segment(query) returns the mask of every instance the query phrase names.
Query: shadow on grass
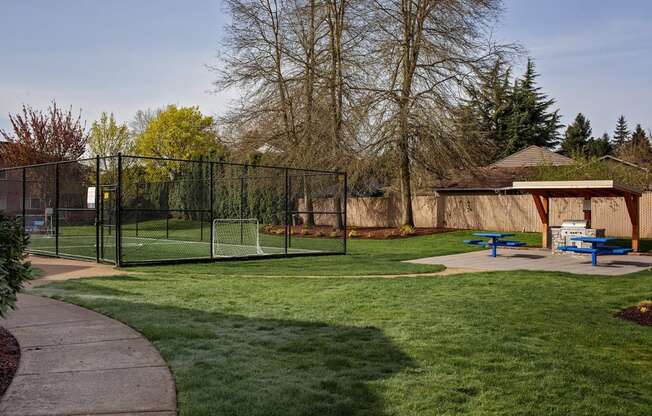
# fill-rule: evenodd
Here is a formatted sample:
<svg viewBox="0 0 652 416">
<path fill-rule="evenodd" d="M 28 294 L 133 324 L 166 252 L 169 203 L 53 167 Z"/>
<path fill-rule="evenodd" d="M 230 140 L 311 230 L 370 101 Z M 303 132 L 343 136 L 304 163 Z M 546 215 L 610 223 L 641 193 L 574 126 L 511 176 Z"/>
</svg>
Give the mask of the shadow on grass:
<svg viewBox="0 0 652 416">
<path fill-rule="evenodd" d="M 390 377 L 403 369 L 416 366 L 379 328 L 333 325 L 321 322 L 263 318 L 169 306 L 131 302 L 122 297 L 97 304 L 95 299 L 86 305 L 119 319 L 134 327 L 155 344 L 172 369 L 177 385 L 181 415 L 381 415 L 385 413 L 384 404 L 380 396 L 382 388 L 376 381 Z M 85 302 L 72 296 L 68 301 L 76 301 L 83 306 Z"/>
</svg>

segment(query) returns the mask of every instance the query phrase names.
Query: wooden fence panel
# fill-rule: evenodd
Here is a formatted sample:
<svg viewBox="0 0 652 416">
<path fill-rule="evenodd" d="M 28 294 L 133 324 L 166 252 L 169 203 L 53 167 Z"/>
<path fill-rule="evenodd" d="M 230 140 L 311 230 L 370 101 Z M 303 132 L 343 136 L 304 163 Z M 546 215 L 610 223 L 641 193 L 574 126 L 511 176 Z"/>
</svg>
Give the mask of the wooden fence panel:
<svg viewBox="0 0 652 416">
<path fill-rule="evenodd" d="M 414 197 L 413 206 L 416 227 L 442 227 L 446 228 L 536 232 L 540 231 L 540 220 L 530 195 L 481 194 L 441 193 L 437 195 L 422 195 Z M 350 198 L 347 205 L 347 222 L 349 226 L 366 227 L 398 227 L 400 223 L 400 206 L 398 198 L 386 197 Z M 608 236 L 631 237 L 631 225 L 624 202 L 621 198 L 593 198 L 592 203 L 592 224 L 594 228 L 605 228 Z M 560 225 L 565 219 L 583 219 L 582 199 L 578 198 L 551 198 L 550 226 Z M 640 210 L 641 238 L 652 238 L 652 192 L 645 192 L 641 198 Z M 314 209 L 328 211 L 334 209 L 332 200 L 320 199 L 313 202 Z M 333 216 L 316 217 L 317 223 L 323 225 L 333 225 Z"/>
</svg>

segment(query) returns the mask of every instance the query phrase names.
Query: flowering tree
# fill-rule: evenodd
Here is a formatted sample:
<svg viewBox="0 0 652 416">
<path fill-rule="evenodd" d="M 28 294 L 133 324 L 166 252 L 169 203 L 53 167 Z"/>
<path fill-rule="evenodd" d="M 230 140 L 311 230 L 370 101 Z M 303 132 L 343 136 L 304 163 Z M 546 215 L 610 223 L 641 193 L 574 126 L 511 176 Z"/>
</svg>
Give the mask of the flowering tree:
<svg viewBox="0 0 652 416">
<path fill-rule="evenodd" d="M 21 112 L 17 114 L 9 114 L 9 118 L 13 132 L 8 132 L 0 129 L 0 138 L 9 144 L 0 147 L 0 158 L 9 166 L 16 166 L 76 159 L 82 156 L 85 150 L 88 136 L 84 124 L 81 119 L 81 113 L 75 116 L 71 108 L 66 111 L 60 109 L 54 100 L 47 111 L 36 110 L 24 104 Z"/>
</svg>

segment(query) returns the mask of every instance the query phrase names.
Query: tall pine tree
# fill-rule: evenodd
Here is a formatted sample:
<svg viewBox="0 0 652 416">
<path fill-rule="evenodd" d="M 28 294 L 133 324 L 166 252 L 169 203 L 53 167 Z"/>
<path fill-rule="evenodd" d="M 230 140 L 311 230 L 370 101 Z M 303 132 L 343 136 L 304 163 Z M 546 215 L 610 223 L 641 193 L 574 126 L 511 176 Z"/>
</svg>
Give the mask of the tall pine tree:
<svg viewBox="0 0 652 416">
<path fill-rule="evenodd" d="M 631 162 L 642 165 L 646 165 L 652 162 L 652 146 L 648 137 L 645 131 L 638 123 L 635 129 L 631 135 L 631 139 L 618 148 L 618 156 Z"/>
<path fill-rule="evenodd" d="M 618 119 L 616 128 L 614 132 L 613 139 L 613 145 L 618 148 L 625 144 L 629 140 L 630 134 L 625 118 L 622 114 Z"/>
<path fill-rule="evenodd" d="M 559 142 L 558 130 L 562 127 L 558 110 L 551 111 L 551 107 L 555 104 L 555 100 L 542 93 L 541 88 L 536 85 L 536 79 L 538 75 L 535 70 L 534 62 L 528 58 L 527 68 L 523 77 L 515 81 L 511 99 L 512 104 L 507 129 L 508 141 L 503 151 L 503 155 L 508 155 L 530 145 L 535 145 L 550 148 L 556 146 Z"/>
<path fill-rule="evenodd" d="M 475 146 L 481 146 L 485 149 L 484 156 L 488 159 L 481 162 L 490 162 L 496 159 L 502 152 L 508 141 L 507 130 L 509 117 L 511 110 L 511 91 L 510 78 L 511 68 L 505 66 L 499 59 L 488 72 L 479 74 L 479 81 L 477 85 L 472 85 L 467 88 L 467 98 L 459 110 L 457 116 L 457 129 L 460 140 Z"/>
<path fill-rule="evenodd" d="M 591 138 L 592 130 L 590 122 L 582 113 L 578 113 L 573 123 L 569 125 L 566 130 L 564 138 L 561 144 L 561 149 L 562 153 L 568 156 L 583 155 L 585 152 L 587 144 Z"/>
<path fill-rule="evenodd" d="M 637 124 L 635 129 L 631 136 L 631 144 L 638 147 L 641 146 L 645 147 L 650 148 L 650 144 L 649 140 L 645 131 L 640 124 Z"/>
<path fill-rule="evenodd" d="M 587 157 L 593 158 L 597 158 L 611 154 L 613 152 L 613 148 L 608 134 L 604 133 L 602 137 L 597 139 L 592 138 L 587 141 L 584 152 Z"/>
</svg>

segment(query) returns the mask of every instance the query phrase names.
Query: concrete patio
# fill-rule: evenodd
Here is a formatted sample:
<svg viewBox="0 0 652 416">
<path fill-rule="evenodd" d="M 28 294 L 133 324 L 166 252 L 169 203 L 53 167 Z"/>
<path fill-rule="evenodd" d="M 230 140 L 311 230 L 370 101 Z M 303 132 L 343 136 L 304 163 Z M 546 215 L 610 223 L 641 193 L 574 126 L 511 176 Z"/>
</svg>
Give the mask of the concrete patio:
<svg viewBox="0 0 652 416">
<path fill-rule="evenodd" d="M 504 271 L 523 270 L 568 272 L 566 273 L 612 276 L 624 275 L 650 269 L 652 268 L 652 256 L 636 255 L 619 256 L 615 255 L 598 256 L 598 267 L 591 266 L 591 256 L 563 255 L 553 255 L 550 250 L 536 249 L 506 249 L 498 249 L 498 257 L 492 258 L 489 254 L 489 250 L 485 250 L 452 255 L 424 258 L 406 261 L 417 264 L 440 264 L 450 268 L 462 268 L 477 271 Z"/>
</svg>

